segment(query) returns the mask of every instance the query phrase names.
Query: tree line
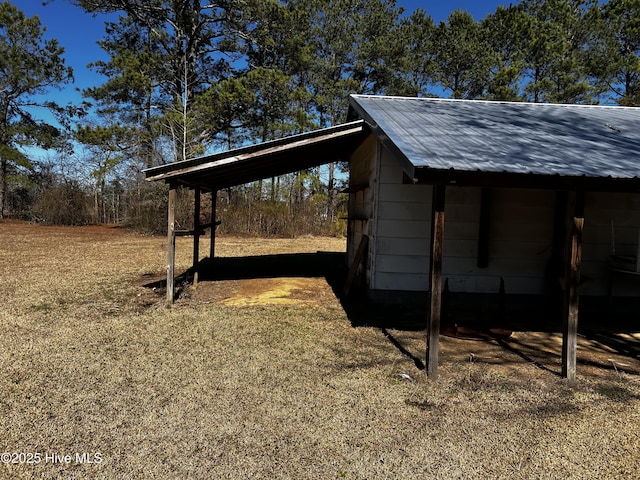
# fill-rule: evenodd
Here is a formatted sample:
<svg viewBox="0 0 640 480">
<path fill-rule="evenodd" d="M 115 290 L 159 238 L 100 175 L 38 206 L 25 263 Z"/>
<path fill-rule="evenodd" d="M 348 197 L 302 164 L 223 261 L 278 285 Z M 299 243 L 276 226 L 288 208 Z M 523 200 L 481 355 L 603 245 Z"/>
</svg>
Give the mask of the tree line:
<svg viewBox="0 0 640 480">
<path fill-rule="evenodd" d="M 165 228 L 166 196 L 162 186 L 146 184 L 142 172 L 144 168 L 341 123 L 345 118 L 349 93 L 560 103 L 640 105 L 640 0 L 526 0 L 498 9 L 479 21 L 463 10 L 453 11 L 445 21 L 436 22 L 423 8 L 407 13 L 393 0 L 145 0 L 67 0 L 91 15 L 109 14 L 100 46 L 109 56 L 90 65 L 105 78 L 104 83 L 84 90 L 82 105 L 63 105 L 41 100 L 41 93 L 73 81 L 73 72 L 64 62 L 64 49 L 54 40 L 46 40 L 38 17 L 28 18 L 7 0 L 0 7 L 0 217 L 15 216 L 54 223 L 117 222 L 153 232 Z M 339 192 L 346 178 L 340 165 L 330 165 L 220 192 L 221 212 L 229 218 L 226 228 L 237 233 L 288 235 L 306 229 L 310 233 L 340 233 L 346 203 Z M 34 104 L 53 113 L 58 122 L 43 122 L 33 112 Z M 46 159 L 30 159 L 29 148 L 37 146 L 54 152 Z"/>
</svg>

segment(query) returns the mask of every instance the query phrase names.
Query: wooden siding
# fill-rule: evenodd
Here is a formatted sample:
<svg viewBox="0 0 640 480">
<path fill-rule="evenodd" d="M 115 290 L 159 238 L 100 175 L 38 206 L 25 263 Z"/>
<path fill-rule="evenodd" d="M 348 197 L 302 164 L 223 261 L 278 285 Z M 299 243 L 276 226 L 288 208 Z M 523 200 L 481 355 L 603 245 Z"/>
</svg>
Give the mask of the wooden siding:
<svg viewBox="0 0 640 480">
<path fill-rule="evenodd" d="M 376 221 L 372 251 L 372 265 L 373 273 L 370 288 L 378 290 L 428 291 L 429 246 L 432 186 L 403 184 L 403 170 L 400 164 L 387 149 L 379 145 L 380 154 L 378 170 L 380 174 L 377 192 L 376 211 Z"/>
<path fill-rule="evenodd" d="M 485 293 L 497 292 L 503 277 L 508 293 L 543 293 L 545 265 L 551 251 L 554 199 L 554 193 L 535 190 L 502 189 L 494 191 L 489 238 L 489 263 L 487 268 L 478 268 L 477 263 L 481 188 L 447 186 L 446 194 L 443 275 L 452 291 Z M 386 173 L 380 179 L 373 266 L 375 270 L 373 289 L 423 291 L 428 290 L 429 241 L 432 186 L 403 184 L 402 167 L 387 150 L 382 149 L 380 171 Z"/>
<path fill-rule="evenodd" d="M 372 223 L 374 207 L 374 194 L 377 147 L 377 139 L 371 134 L 350 157 L 350 180 L 349 211 L 347 249 L 348 264 L 351 264 L 363 235 L 371 235 L 371 229 L 370 224 Z M 367 266 L 367 279 L 369 276 L 369 270 Z M 368 262 L 372 261 L 368 256 Z"/>
<path fill-rule="evenodd" d="M 556 192 L 551 190 L 501 188 L 492 190 L 488 239 L 488 263 L 486 267 L 478 267 L 478 235 L 480 224 L 481 187 L 459 187 L 448 185 L 446 192 L 443 274 L 452 292 L 498 293 L 502 277 L 507 294 L 545 294 L 545 277 L 553 250 Z M 428 287 L 429 245 L 432 186 L 404 184 L 401 164 L 380 144 L 376 155 L 369 144 L 366 165 L 360 165 L 359 177 L 373 179 L 376 201 L 366 195 L 366 212 L 371 220 L 368 225 L 371 238 L 369 287 L 374 290 L 426 291 Z M 587 193 L 585 201 L 581 295 L 603 295 L 608 294 L 609 262 L 612 251 L 612 230 L 615 237 L 616 254 L 637 256 L 640 232 L 640 194 Z M 613 295 L 640 295 L 640 276 L 620 274 L 613 277 Z"/>
</svg>

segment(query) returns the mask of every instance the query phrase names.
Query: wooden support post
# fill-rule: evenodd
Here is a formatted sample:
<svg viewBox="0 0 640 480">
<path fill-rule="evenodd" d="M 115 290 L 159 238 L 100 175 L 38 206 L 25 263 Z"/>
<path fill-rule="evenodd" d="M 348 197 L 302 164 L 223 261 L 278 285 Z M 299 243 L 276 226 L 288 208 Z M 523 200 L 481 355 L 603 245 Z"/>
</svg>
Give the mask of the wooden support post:
<svg viewBox="0 0 640 480">
<path fill-rule="evenodd" d="M 584 224 L 584 192 L 578 191 L 575 195 L 573 213 L 569 229 L 566 272 L 565 277 L 565 302 L 563 324 L 562 369 L 562 377 L 572 381 L 576 380 L 576 366 L 577 334 L 579 307 L 579 297 L 578 288 L 579 284 L 582 253 L 582 235 Z"/>
<path fill-rule="evenodd" d="M 200 233 L 201 226 L 200 225 L 200 209 L 201 191 L 199 187 L 196 187 L 194 191 L 194 216 L 193 221 L 194 233 L 193 256 L 193 264 L 194 274 L 193 285 L 196 289 L 198 282 L 198 271 L 199 255 Z"/>
<path fill-rule="evenodd" d="M 175 250 L 176 245 L 175 224 L 175 215 L 177 191 L 175 186 L 171 185 L 169 190 L 168 209 L 168 221 L 167 244 L 167 278 L 166 282 L 167 292 L 167 303 L 171 305 L 174 301 L 174 290 Z"/>
<path fill-rule="evenodd" d="M 212 190 L 211 195 L 211 220 L 210 243 L 209 264 L 212 268 L 215 255 L 215 250 L 216 228 L 217 224 L 216 220 L 217 198 L 217 190 Z"/>
<path fill-rule="evenodd" d="M 445 212 L 445 185 L 433 185 L 433 191 L 431 224 L 430 295 L 430 306 L 427 330 L 426 363 L 427 375 L 429 379 L 436 380 L 437 376 L 440 325 L 442 294 L 442 265 L 444 230 Z"/>
</svg>

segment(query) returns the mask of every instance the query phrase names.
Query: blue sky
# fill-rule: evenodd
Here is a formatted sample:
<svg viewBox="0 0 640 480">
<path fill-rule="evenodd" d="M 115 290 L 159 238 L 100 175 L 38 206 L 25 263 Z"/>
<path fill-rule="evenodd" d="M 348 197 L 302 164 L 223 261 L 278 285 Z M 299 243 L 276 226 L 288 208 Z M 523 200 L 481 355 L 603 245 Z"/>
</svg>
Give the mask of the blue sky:
<svg viewBox="0 0 640 480">
<path fill-rule="evenodd" d="M 8 0 L 29 17 L 37 15 L 46 29 L 45 38 L 55 38 L 65 50 L 64 58 L 67 65 L 73 68 L 75 81 L 73 85 L 66 85 L 60 90 L 52 90 L 47 94 L 48 98 L 62 105 L 70 104 L 80 104 L 82 100 L 81 90 L 102 84 L 106 79 L 88 68 L 88 64 L 102 59 L 106 60 L 107 56 L 96 43 L 104 36 L 105 15 L 93 16 L 86 13 L 80 8 L 72 6 L 68 0 L 47 0 L 47 5 L 43 5 L 44 0 Z M 419 1 L 411 0 L 396 0 L 397 6 L 404 7 L 406 15 L 421 7 L 437 22 L 445 20 L 450 13 L 457 9 L 466 10 L 478 20 L 495 11 L 499 5 L 505 5 L 510 2 L 494 0 L 460 0 L 456 1 L 438 0 Z M 57 123 L 51 115 L 41 110 L 32 113 L 53 124 Z M 30 148 L 29 156 L 36 158 L 45 158 L 47 154 L 35 148 Z M 116 19 L 117 15 L 112 15 L 110 19 Z"/>
<path fill-rule="evenodd" d="M 75 85 L 67 86 L 60 92 L 51 92 L 60 103 L 79 102 L 82 98 L 77 90 L 101 84 L 105 79 L 87 68 L 87 64 L 100 59 L 105 59 L 105 54 L 95 43 L 104 36 L 104 16 L 94 17 L 73 6 L 66 0 L 54 0 L 47 5 L 42 5 L 43 0 L 9 0 L 28 16 L 38 15 L 42 24 L 47 27 L 46 38 L 56 38 L 65 49 L 66 64 L 74 67 Z M 446 19 L 450 12 L 459 8 L 468 11 L 477 19 L 482 19 L 489 13 L 494 12 L 498 5 L 508 4 L 508 2 L 480 0 L 439 1 L 435 0 L 423 1 L 397 0 L 397 5 L 405 8 L 406 12 L 411 13 L 417 8 L 422 8 L 437 21 Z"/>
</svg>

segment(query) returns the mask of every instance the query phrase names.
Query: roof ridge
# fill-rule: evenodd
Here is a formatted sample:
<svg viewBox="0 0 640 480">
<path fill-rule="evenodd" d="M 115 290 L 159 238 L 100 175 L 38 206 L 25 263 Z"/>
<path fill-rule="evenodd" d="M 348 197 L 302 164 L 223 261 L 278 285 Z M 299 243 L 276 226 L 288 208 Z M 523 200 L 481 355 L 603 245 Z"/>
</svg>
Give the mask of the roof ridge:
<svg viewBox="0 0 640 480">
<path fill-rule="evenodd" d="M 459 99 L 435 97 L 416 97 L 404 96 L 382 95 L 360 94 L 350 94 L 350 97 L 356 98 L 362 98 L 384 100 L 390 99 L 399 100 L 408 100 L 440 102 L 488 104 L 509 104 L 529 106 L 550 107 L 578 108 L 619 109 L 625 109 L 630 110 L 635 109 L 639 109 L 640 107 L 613 105 L 602 105 L 572 104 L 550 103 L 523 102 L 517 101 L 493 100 L 471 99 Z"/>
</svg>

